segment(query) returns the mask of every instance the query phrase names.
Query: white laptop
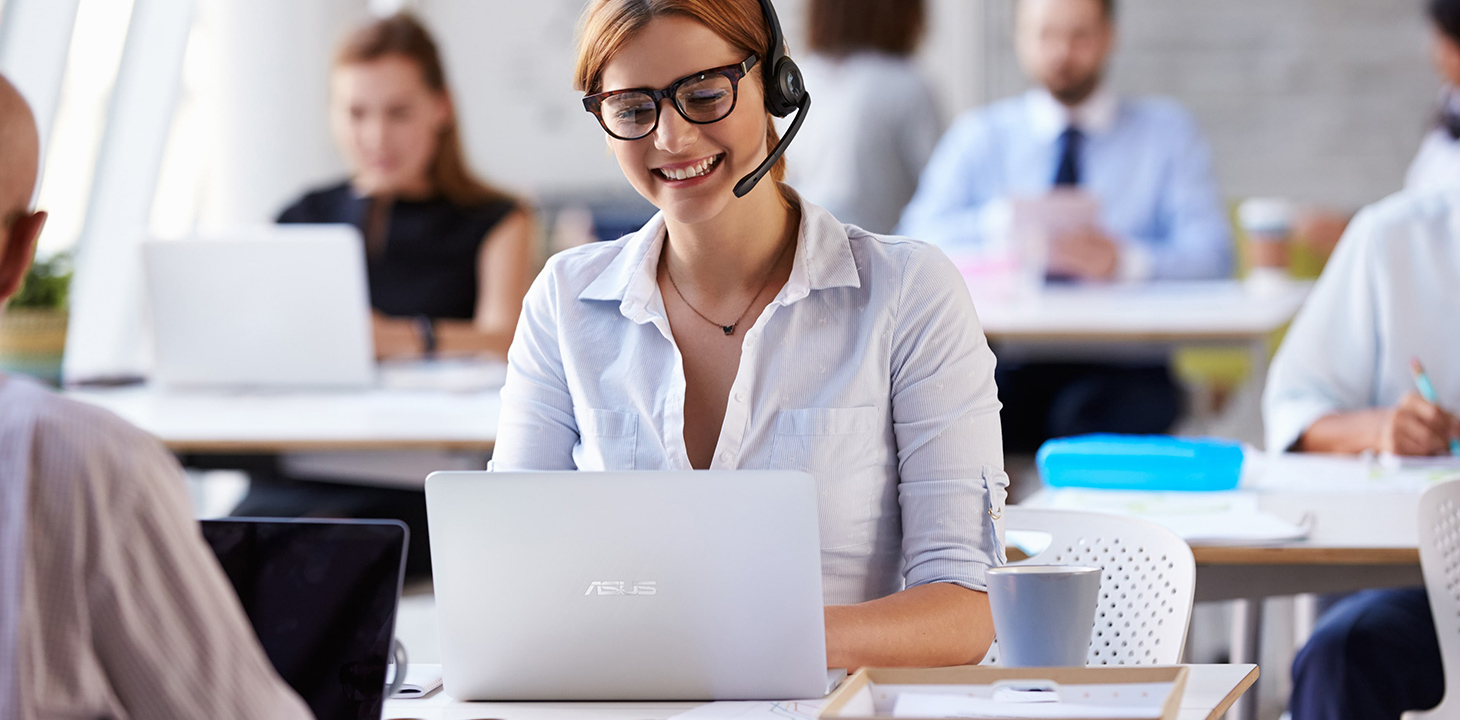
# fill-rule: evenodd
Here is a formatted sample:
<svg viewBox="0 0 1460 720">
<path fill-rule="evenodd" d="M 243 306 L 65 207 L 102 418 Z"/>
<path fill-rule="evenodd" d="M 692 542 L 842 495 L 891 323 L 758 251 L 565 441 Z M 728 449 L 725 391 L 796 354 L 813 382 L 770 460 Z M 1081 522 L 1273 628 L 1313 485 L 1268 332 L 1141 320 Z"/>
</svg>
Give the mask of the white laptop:
<svg viewBox="0 0 1460 720">
<path fill-rule="evenodd" d="M 426 489 L 435 592 L 442 637 L 443 680 L 446 693 L 459 700 L 669 700 L 800 699 L 820 697 L 828 693 L 815 484 L 808 474 L 783 471 L 675 471 L 667 472 L 437 472 L 427 478 Z"/>
<path fill-rule="evenodd" d="M 279 225 L 236 230 L 216 236 L 144 242 L 142 250 L 153 340 L 154 380 L 163 386 L 198 388 L 356 388 L 372 385 L 376 374 L 363 243 L 357 230 L 349 225 Z"/>
</svg>

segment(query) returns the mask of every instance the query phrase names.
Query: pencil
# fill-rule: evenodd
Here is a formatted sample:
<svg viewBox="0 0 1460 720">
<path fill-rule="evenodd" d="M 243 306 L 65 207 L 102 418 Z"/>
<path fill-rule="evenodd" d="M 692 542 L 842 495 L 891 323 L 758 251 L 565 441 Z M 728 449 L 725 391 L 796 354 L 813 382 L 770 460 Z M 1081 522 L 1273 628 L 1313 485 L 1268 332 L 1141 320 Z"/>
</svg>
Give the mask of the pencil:
<svg viewBox="0 0 1460 720">
<path fill-rule="evenodd" d="M 1418 358 L 1412 358 L 1411 367 L 1415 384 L 1423 399 L 1432 404 L 1438 406 L 1438 398 L 1433 386 L 1425 371 L 1423 366 Z M 1450 451 L 1452 456 L 1460 455 L 1460 440 L 1450 436 L 1449 441 Z"/>
</svg>

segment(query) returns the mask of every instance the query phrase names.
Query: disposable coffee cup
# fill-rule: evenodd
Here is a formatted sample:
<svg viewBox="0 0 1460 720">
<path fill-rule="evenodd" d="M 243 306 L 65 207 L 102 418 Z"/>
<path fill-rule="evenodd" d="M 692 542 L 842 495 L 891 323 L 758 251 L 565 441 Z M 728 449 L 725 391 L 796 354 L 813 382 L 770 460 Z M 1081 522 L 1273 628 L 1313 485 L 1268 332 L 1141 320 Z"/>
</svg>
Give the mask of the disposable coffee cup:
<svg viewBox="0 0 1460 720">
<path fill-rule="evenodd" d="M 1246 199 L 1238 206 L 1238 221 L 1247 240 L 1251 264 L 1254 269 L 1271 268 L 1286 271 L 1290 263 L 1291 242 L 1295 220 L 1295 209 L 1291 202 L 1282 198 L 1259 198 Z"/>
<path fill-rule="evenodd" d="M 986 570 L 986 579 L 1001 664 L 1010 667 L 1054 667 L 1085 666 L 1099 598 L 1102 569 L 1097 567 L 1038 565 L 1013 565 Z"/>
</svg>

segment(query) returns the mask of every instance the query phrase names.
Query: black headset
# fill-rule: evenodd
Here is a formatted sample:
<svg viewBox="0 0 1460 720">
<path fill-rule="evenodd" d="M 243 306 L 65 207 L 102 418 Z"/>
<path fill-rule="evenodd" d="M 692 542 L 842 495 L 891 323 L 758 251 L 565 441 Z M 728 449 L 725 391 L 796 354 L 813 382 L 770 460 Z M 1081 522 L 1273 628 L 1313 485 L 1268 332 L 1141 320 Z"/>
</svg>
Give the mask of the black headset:
<svg viewBox="0 0 1460 720">
<path fill-rule="evenodd" d="M 810 97 L 805 88 L 802 74 L 798 67 L 784 52 L 784 39 L 777 15 L 770 0 L 759 0 L 770 31 L 770 40 L 762 67 L 765 102 L 766 109 L 775 117 L 784 117 L 796 110 L 797 116 L 784 135 L 762 163 L 752 172 L 741 179 L 734 187 L 735 197 L 743 197 L 752 189 L 783 155 L 786 148 L 800 129 L 810 105 Z"/>
</svg>

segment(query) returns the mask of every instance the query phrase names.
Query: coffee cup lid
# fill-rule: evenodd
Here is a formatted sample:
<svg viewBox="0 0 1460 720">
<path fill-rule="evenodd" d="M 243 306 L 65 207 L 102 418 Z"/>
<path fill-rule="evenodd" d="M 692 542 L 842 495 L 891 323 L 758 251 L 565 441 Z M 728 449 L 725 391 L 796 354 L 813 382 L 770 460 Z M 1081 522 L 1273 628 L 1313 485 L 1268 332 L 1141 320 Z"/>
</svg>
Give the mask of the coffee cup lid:
<svg viewBox="0 0 1460 720">
<path fill-rule="evenodd" d="M 1102 568 L 1088 566 L 1054 565 L 1017 564 L 988 569 L 987 574 L 1004 575 L 1077 575 L 1102 572 Z"/>
<path fill-rule="evenodd" d="M 1238 216 L 1240 224 L 1245 228 L 1254 229 L 1263 229 L 1288 228 L 1293 224 L 1294 208 L 1292 202 L 1284 198 L 1266 197 L 1257 197 L 1245 200 L 1238 206 Z"/>
</svg>

